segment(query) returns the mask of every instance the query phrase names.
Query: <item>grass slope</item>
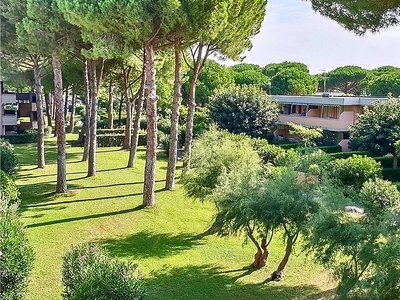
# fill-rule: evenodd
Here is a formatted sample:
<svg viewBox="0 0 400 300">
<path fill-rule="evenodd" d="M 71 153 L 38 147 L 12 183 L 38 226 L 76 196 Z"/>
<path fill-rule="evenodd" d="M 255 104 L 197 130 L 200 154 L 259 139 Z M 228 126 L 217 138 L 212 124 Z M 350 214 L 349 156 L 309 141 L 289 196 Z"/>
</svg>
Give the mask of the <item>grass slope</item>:
<svg viewBox="0 0 400 300">
<path fill-rule="evenodd" d="M 46 170 L 37 169 L 35 145 L 18 145 L 14 147 L 22 166 L 17 181 L 21 194 L 21 214 L 23 222 L 27 225 L 28 236 L 36 254 L 34 270 L 31 275 L 27 299 L 61 299 L 62 286 L 61 281 L 62 257 L 69 247 L 84 242 L 98 242 L 107 248 L 112 256 L 138 263 L 144 276 L 148 299 L 324 299 L 328 299 L 332 294 L 332 284 L 321 268 L 306 260 L 301 253 L 295 253 L 289 262 L 283 282 L 268 282 L 268 277 L 276 267 L 282 255 L 283 246 L 278 238 L 271 245 L 271 256 L 266 268 L 258 270 L 249 267 L 255 251 L 252 245 L 243 243 L 243 237 L 225 238 L 204 234 L 210 225 L 214 211 L 210 203 L 201 204 L 186 198 L 179 186 L 173 191 L 163 191 L 166 166 L 166 156 L 160 152 L 157 168 L 156 189 L 156 207 L 141 209 L 143 174 L 145 153 L 143 148 L 139 154 L 136 168 L 126 169 L 128 152 L 114 148 L 98 148 L 98 175 L 94 178 L 86 178 L 87 163 L 81 161 L 82 148 L 69 146 L 67 150 L 67 180 L 69 192 L 65 195 L 54 194 L 56 183 L 56 147 L 54 138 L 46 142 Z M 75 139 L 74 135 L 69 135 L 68 139 Z"/>
</svg>

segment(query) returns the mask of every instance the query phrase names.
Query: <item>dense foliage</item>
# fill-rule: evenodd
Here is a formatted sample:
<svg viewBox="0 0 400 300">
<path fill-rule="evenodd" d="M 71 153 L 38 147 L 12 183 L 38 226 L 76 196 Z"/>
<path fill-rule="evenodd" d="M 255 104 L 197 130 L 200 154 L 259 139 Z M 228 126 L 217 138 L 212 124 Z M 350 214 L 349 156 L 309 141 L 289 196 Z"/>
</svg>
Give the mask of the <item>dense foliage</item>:
<svg viewBox="0 0 400 300">
<path fill-rule="evenodd" d="M 380 164 L 370 157 L 357 155 L 353 155 L 353 156 L 346 159 L 337 159 L 330 162 L 328 166 L 330 177 L 334 178 L 341 184 L 345 186 L 352 186 L 360 188 L 364 182 L 370 179 L 378 178 L 382 176 L 382 168 Z"/>
<path fill-rule="evenodd" d="M 10 178 L 4 177 L 2 172 L 1 185 L 2 189 L 0 203 L 0 298 L 7 300 L 20 300 L 25 295 L 28 283 L 28 276 L 33 267 L 34 254 L 27 237 L 24 226 L 20 220 L 17 213 L 19 202 L 16 202 L 17 191 L 14 184 L 9 183 Z"/>
<path fill-rule="evenodd" d="M 267 137 L 271 126 L 277 120 L 278 114 L 278 107 L 271 99 L 266 92 L 259 89 L 253 86 L 238 86 L 225 91 L 220 92 L 211 99 L 209 106 L 211 119 L 221 128 L 233 133 L 240 134 L 242 133 L 254 137 Z"/>
<path fill-rule="evenodd" d="M 127 300 L 132 300 L 143 299 L 144 293 L 141 276 L 136 265 L 131 262 L 120 262 L 110 257 L 105 251 L 97 245 L 91 244 L 84 244 L 76 247 L 73 247 L 65 254 L 63 264 L 63 276 L 62 281 L 64 286 L 63 299 L 72 299 Z"/>
<path fill-rule="evenodd" d="M 398 238 L 399 225 L 396 219 L 399 212 L 400 194 L 396 187 L 389 182 L 378 179 L 371 179 L 363 184 L 362 188 L 352 195 L 346 202 L 340 203 L 334 200 L 334 205 L 329 209 L 324 210 L 316 219 L 313 228 L 308 237 L 307 247 L 314 250 L 314 254 L 318 261 L 333 271 L 335 276 L 339 281 L 337 292 L 339 299 L 397 299 L 399 294 L 400 272 L 399 273 L 400 245 Z"/>
<path fill-rule="evenodd" d="M 8 141 L 1 138 L 0 139 L 0 164 L 1 170 L 2 170 L 12 177 L 15 177 L 19 166 L 18 160 L 14 152 L 14 148 L 13 147 Z"/>
<path fill-rule="evenodd" d="M 188 196 L 202 200 L 206 200 L 212 193 L 215 187 L 219 184 L 222 179 L 234 170 L 245 170 L 249 173 L 256 172 L 260 169 L 259 163 L 260 159 L 255 151 L 254 151 L 249 138 L 244 136 L 238 136 L 225 131 L 218 130 L 213 126 L 209 131 L 205 132 L 201 137 L 196 140 L 194 145 L 191 159 L 192 165 L 191 169 L 182 174 L 182 179 L 183 187 Z"/>
<path fill-rule="evenodd" d="M 363 150 L 375 155 L 395 154 L 395 149 L 394 145 L 396 141 L 400 140 L 400 98 L 389 97 L 386 101 L 374 101 L 371 108 L 365 108 L 362 114 L 358 115 L 358 118 L 355 124 L 350 127 L 350 131 L 353 135 L 350 139 L 349 146 L 354 150 Z"/>
<path fill-rule="evenodd" d="M 13 203 L 18 200 L 19 192 L 17 187 L 13 179 L 6 173 L 2 170 L 0 170 L 0 176 L 1 176 L 0 180 L 0 184 L 1 190 L 0 189 L 1 194 L 1 198 L 0 199 L 6 199 L 11 203 Z"/>
<path fill-rule="evenodd" d="M 328 73 L 327 88 L 331 90 L 339 90 L 346 94 L 353 94 L 358 95 L 362 93 L 362 81 L 366 78 L 370 71 L 369 71 L 357 66 L 342 66 L 344 67 L 339 67 L 329 72 Z"/>
</svg>

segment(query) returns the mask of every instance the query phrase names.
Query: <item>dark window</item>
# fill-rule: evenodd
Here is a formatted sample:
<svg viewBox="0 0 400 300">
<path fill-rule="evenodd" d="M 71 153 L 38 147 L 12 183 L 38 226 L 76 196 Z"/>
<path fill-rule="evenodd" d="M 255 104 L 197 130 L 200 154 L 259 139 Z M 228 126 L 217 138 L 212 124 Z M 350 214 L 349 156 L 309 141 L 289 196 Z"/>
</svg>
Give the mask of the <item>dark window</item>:
<svg viewBox="0 0 400 300">
<path fill-rule="evenodd" d="M 349 132 L 343 132 L 343 139 L 349 139 L 350 135 Z"/>
<path fill-rule="evenodd" d="M 32 116 L 33 114 L 33 121 L 37 121 L 37 112 L 33 112 Z"/>
</svg>

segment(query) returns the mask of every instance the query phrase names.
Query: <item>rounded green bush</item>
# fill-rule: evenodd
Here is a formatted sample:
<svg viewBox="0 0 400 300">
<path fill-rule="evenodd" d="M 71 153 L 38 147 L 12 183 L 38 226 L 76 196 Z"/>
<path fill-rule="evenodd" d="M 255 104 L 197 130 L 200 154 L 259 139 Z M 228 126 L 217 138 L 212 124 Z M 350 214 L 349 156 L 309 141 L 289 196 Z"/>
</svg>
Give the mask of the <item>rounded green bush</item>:
<svg viewBox="0 0 400 300">
<path fill-rule="evenodd" d="M 0 161 L 1 170 L 2 170 L 12 177 L 15 177 L 18 169 L 19 165 L 17 158 L 14 152 L 14 148 L 13 147 L 7 140 L 0 138 L 0 155 L 1 163 Z"/>
<path fill-rule="evenodd" d="M 29 244 L 23 224 L 18 219 L 16 212 L 17 208 L 17 204 L 9 205 L 8 198 L 3 198 L 0 203 L 0 299 L 15 300 L 21 300 L 26 292 L 28 281 L 28 276 L 33 266 L 34 255 L 33 250 Z"/>
<path fill-rule="evenodd" d="M 339 181 L 342 185 L 347 186 L 353 186 L 357 188 L 361 188 L 362 184 L 369 179 L 382 178 L 382 168 L 380 164 L 370 157 L 357 155 L 353 155 L 353 156 L 346 159 L 337 159 L 332 161 L 328 164 L 328 168 L 330 171 L 331 177 Z"/>
<path fill-rule="evenodd" d="M 0 174 L 1 178 L 0 177 L 1 195 L 1 200 L 6 199 L 11 203 L 12 203 L 18 200 L 19 192 L 17 187 L 15 183 L 11 177 L 6 173 L 2 170 L 0 170 Z"/>
<path fill-rule="evenodd" d="M 93 244 L 85 244 L 71 248 L 64 257 L 63 266 L 63 275 L 62 282 L 64 286 L 63 299 L 74 300 L 86 299 L 109 300 L 131 300 L 142 299 L 144 295 L 144 291 L 142 287 L 142 277 L 137 268 L 137 265 L 130 262 L 124 262 L 118 261 L 112 258 L 101 248 L 97 245 Z"/>
</svg>

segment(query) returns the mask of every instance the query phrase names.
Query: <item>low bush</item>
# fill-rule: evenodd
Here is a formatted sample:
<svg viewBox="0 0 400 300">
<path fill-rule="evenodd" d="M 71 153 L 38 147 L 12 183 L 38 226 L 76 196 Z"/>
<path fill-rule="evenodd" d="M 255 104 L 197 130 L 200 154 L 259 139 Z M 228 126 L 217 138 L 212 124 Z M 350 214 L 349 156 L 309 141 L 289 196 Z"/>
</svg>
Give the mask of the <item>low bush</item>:
<svg viewBox="0 0 400 300">
<path fill-rule="evenodd" d="M 354 155 L 367 156 L 368 156 L 368 152 L 364 151 L 347 151 L 349 152 L 344 152 L 330 153 L 330 154 L 333 158 L 340 159 L 346 159 Z"/>
<path fill-rule="evenodd" d="M 392 168 L 393 166 L 393 156 L 385 156 L 381 157 L 374 157 L 375 161 L 380 162 L 383 168 Z"/>
<path fill-rule="evenodd" d="M 0 137 L 10 142 L 12 144 L 20 144 L 33 143 L 37 143 L 38 139 L 38 135 L 37 130 L 30 130 L 25 133 L 17 134 L 4 135 Z"/>
<path fill-rule="evenodd" d="M 273 144 L 275 144 L 282 148 L 283 149 L 287 150 L 290 149 L 297 149 L 295 148 L 300 147 L 304 145 L 304 144 L 299 142 L 291 143 L 277 143 L 273 142 Z"/>
<path fill-rule="evenodd" d="M 46 126 L 44 130 L 45 137 L 46 136 L 51 136 L 52 134 L 53 128 L 50 126 Z"/>
<path fill-rule="evenodd" d="M 14 203 L 18 200 L 19 192 L 17 187 L 13 179 L 2 170 L 0 170 L 0 174 L 1 178 L 0 177 L 1 196 L 0 201 L 7 198 L 10 203 Z"/>
<path fill-rule="evenodd" d="M 370 157 L 357 155 L 353 155 L 353 156 L 346 159 L 337 159 L 332 161 L 328 164 L 328 168 L 331 177 L 339 181 L 342 185 L 347 186 L 353 186 L 357 188 L 361 187 L 363 183 L 369 179 L 373 179 L 382 177 L 382 168 L 380 164 Z"/>
<path fill-rule="evenodd" d="M 120 300 L 128 300 L 143 299 L 144 293 L 142 286 L 142 277 L 135 264 L 131 262 L 121 262 L 112 258 L 101 248 L 97 245 L 93 244 L 84 244 L 77 247 L 73 247 L 65 254 L 63 262 L 62 279 L 64 290 L 62 295 L 64 300 L 75 299 Z"/>
<path fill-rule="evenodd" d="M 16 176 L 19 165 L 18 160 L 14 152 L 14 149 L 10 142 L 4 139 L 0 138 L 0 166 L 3 171 L 13 178 Z"/>
<path fill-rule="evenodd" d="M 117 134 L 113 135 L 107 134 L 103 134 L 101 135 L 97 135 L 97 141 L 98 147 L 118 147 L 123 145 L 125 134 Z M 147 141 L 147 134 L 139 134 L 138 145 L 141 146 L 146 145 Z"/>
<path fill-rule="evenodd" d="M 400 182 L 400 168 L 384 168 L 382 171 L 382 175 L 383 179 L 388 180 L 394 182 Z"/>
<path fill-rule="evenodd" d="M 170 135 L 165 133 L 161 132 L 159 136 L 159 143 L 161 144 L 162 148 L 167 154 L 168 155 L 170 147 Z"/>
<path fill-rule="evenodd" d="M 17 213 L 18 206 L 18 202 L 11 203 L 7 197 L 3 197 L 3 193 L 0 202 L 0 299 L 13 300 L 21 300 L 26 292 L 28 281 L 28 276 L 33 266 L 34 254 L 33 250 L 29 244 L 23 224 L 19 221 Z"/>
<path fill-rule="evenodd" d="M 329 146 L 318 146 L 318 149 L 320 149 L 326 153 L 340 153 L 342 151 L 342 147 L 339 145 L 331 145 Z"/>
<path fill-rule="evenodd" d="M 286 151 L 283 149 L 275 145 L 269 144 L 267 140 L 258 138 L 257 139 L 253 139 L 252 142 L 253 149 L 257 152 L 261 159 L 264 164 L 271 163 L 273 163 L 276 157 L 280 154 L 284 153 Z"/>
</svg>

